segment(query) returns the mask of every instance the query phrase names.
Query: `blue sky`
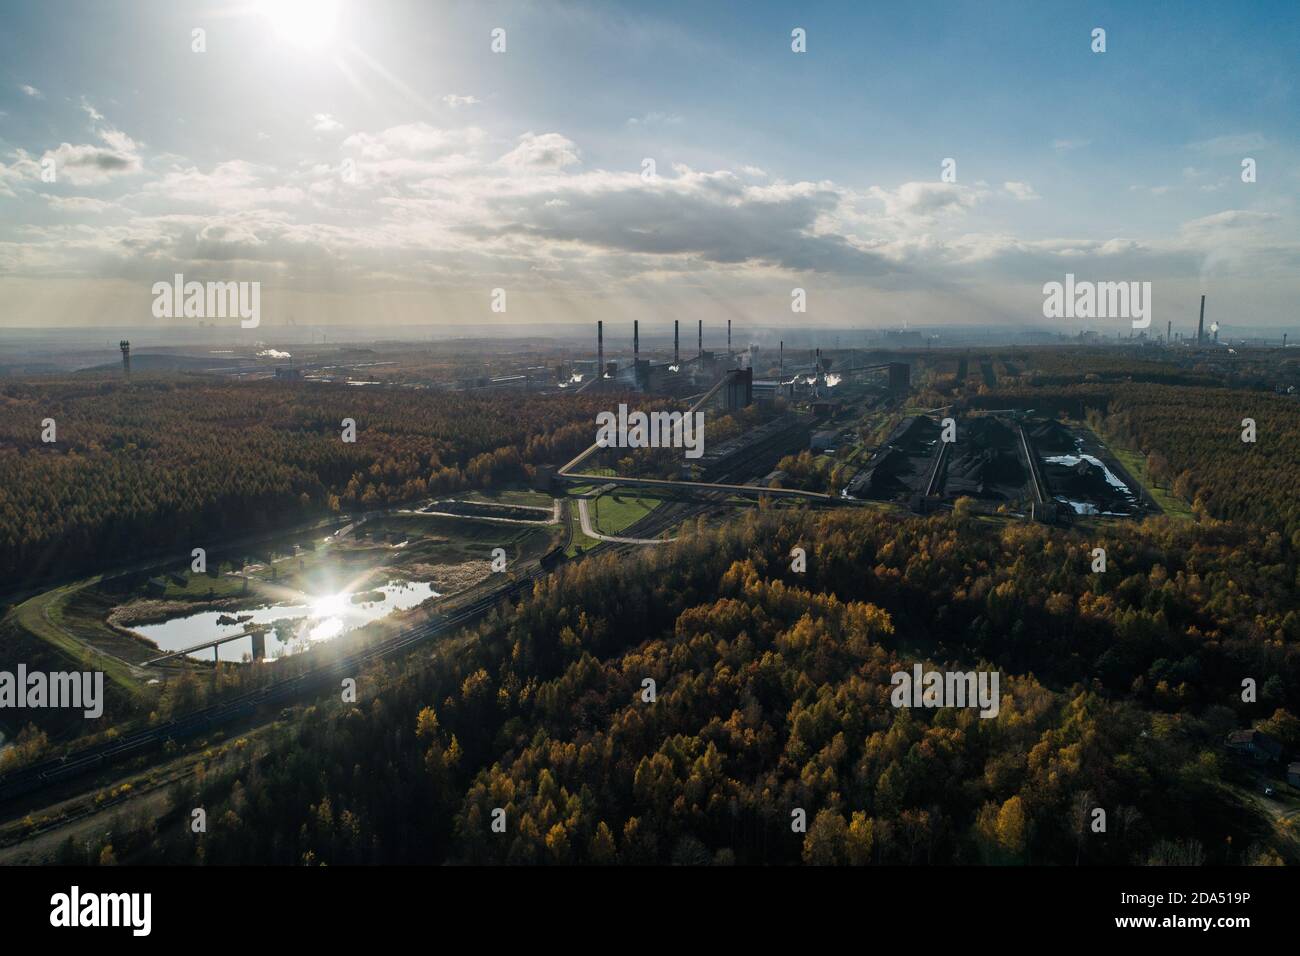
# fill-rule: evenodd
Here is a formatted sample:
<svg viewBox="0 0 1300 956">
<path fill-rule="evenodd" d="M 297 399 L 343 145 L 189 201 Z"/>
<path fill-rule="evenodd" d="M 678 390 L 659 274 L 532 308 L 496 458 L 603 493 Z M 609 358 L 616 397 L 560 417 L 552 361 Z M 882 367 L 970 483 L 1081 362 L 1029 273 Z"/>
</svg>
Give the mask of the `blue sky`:
<svg viewBox="0 0 1300 956">
<path fill-rule="evenodd" d="M 948 322 L 1044 325 L 1041 285 L 1064 276 L 1154 282 L 1156 324 L 1182 319 L 1203 290 L 1233 310 L 1224 319 L 1243 327 L 1285 327 L 1297 316 L 1300 4 L 723 3 L 221 2 L 48 2 L 5 5 L 0 44 L 0 325 L 128 323 L 149 319 L 150 285 L 179 271 L 201 280 L 258 279 L 271 322 L 294 314 L 322 322 L 409 321 L 490 324 L 489 290 L 507 288 L 512 322 L 604 317 L 715 318 L 719 311 L 763 325 L 789 322 L 790 289 L 808 289 L 810 323 L 848 326 Z M 807 53 L 790 51 L 792 28 L 807 30 Z M 1241 183 L 1242 158 L 1257 160 L 1258 181 Z M 506 29 L 506 53 L 489 50 L 492 28 Z M 956 159 L 956 183 L 940 182 L 940 162 Z M 1106 53 L 1090 50 L 1092 28 L 1106 29 Z M 328 37 L 304 45 L 335 7 Z M 191 51 L 193 28 L 206 30 L 206 53 Z M 46 159 L 58 170 L 53 184 L 39 177 Z M 640 176 L 645 158 L 656 161 L 655 180 Z"/>
</svg>

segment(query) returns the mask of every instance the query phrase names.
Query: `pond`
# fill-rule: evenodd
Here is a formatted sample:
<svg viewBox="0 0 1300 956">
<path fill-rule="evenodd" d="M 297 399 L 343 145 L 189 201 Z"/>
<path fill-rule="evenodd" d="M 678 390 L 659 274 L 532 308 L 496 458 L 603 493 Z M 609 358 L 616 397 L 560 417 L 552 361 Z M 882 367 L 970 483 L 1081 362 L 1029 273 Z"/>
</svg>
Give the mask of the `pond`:
<svg viewBox="0 0 1300 956">
<path fill-rule="evenodd" d="M 290 622 L 279 629 L 267 629 L 265 636 L 267 660 L 306 650 L 314 643 L 332 639 L 399 610 L 406 610 L 439 595 L 428 582 L 391 581 L 382 587 L 307 598 L 304 603 L 278 603 L 236 611 L 205 611 L 173 618 L 163 622 L 137 626 L 131 629 L 154 643 L 163 651 L 176 651 L 224 636 L 240 633 L 247 624 L 271 624 L 278 621 Z M 251 638 L 242 638 L 219 645 L 220 660 L 238 662 L 251 653 Z M 212 648 L 207 648 L 190 655 L 198 659 L 212 660 Z M 222 619 L 239 618 L 241 623 L 218 623 Z"/>
</svg>

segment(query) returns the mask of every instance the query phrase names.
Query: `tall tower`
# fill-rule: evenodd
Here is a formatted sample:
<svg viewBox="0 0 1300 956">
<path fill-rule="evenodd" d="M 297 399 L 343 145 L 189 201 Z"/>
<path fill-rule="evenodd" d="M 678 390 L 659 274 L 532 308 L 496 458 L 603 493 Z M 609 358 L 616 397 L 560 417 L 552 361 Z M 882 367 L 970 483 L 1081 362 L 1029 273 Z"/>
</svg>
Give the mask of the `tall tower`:
<svg viewBox="0 0 1300 956">
<path fill-rule="evenodd" d="M 727 325 L 727 346 L 728 356 L 730 356 L 732 352 L 732 339 L 731 332 L 732 320 L 728 318 Z"/>
<path fill-rule="evenodd" d="M 703 351 L 702 344 L 702 318 L 698 322 L 697 332 L 698 340 L 698 354 L 700 359 L 702 360 Z"/>
<path fill-rule="evenodd" d="M 634 367 L 639 357 L 639 320 L 634 320 L 634 337 L 633 341 L 634 353 Z"/>
<path fill-rule="evenodd" d="M 603 321 L 599 319 L 597 324 L 598 340 L 597 346 L 598 350 L 597 359 L 596 380 L 599 381 L 603 379 L 605 371 L 604 367 L 603 350 Z"/>
<path fill-rule="evenodd" d="M 130 348 L 129 341 L 125 340 L 121 340 L 119 345 L 122 355 L 123 369 L 125 378 L 129 379 L 130 375 Z"/>
<path fill-rule="evenodd" d="M 1166 345 L 1170 345 L 1172 341 L 1172 322 L 1170 319 L 1167 323 Z"/>
<path fill-rule="evenodd" d="M 779 347 L 779 369 L 783 369 L 783 349 L 784 345 L 783 340 L 780 340 Z"/>
<path fill-rule="evenodd" d="M 1197 339 L 1197 346 L 1203 345 L 1204 323 L 1205 295 L 1203 294 L 1200 301 L 1200 317 L 1198 322 Z"/>
<path fill-rule="evenodd" d="M 679 320 L 674 320 L 674 356 L 673 363 L 675 367 L 680 367 L 679 348 Z"/>
</svg>

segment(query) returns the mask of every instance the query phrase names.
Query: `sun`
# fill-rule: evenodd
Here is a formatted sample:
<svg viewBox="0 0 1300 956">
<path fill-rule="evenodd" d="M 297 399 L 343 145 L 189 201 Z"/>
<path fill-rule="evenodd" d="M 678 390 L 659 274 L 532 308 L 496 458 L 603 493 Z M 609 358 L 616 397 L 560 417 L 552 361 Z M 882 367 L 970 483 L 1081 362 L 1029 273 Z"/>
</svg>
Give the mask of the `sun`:
<svg viewBox="0 0 1300 956">
<path fill-rule="evenodd" d="M 312 617 L 319 618 L 328 618 L 342 614 L 346 609 L 346 594 L 336 594 L 314 598 L 310 605 Z"/>
<path fill-rule="evenodd" d="M 320 50 L 327 46 L 335 36 L 341 4 L 338 0 L 259 0 L 258 10 L 271 26 L 277 37 L 303 49 Z"/>
</svg>

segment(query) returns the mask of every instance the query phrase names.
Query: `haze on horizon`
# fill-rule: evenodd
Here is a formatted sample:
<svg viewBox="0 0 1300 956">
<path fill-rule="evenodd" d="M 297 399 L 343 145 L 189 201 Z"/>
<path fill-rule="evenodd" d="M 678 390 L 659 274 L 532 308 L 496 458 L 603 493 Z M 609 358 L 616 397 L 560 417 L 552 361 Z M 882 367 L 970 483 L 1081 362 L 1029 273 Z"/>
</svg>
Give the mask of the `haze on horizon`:
<svg viewBox="0 0 1300 956">
<path fill-rule="evenodd" d="M 1070 274 L 1096 281 L 1152 281 L 1153 334 L 1194 321 L 1197 297 L 1206 292 L 1224 329 L 1289 327 L 1300 295 L 1300 153 L 1295 122 L 1300 16 L 1294 4 L 1265 2 L 1240 8 L 1134 10 L 1123 4 L 965 3 L 874 9 L 847 3 L 796 11 L 785 4 L 421 3 L 414 0 L 190 0 L 164 5 L 64 0 L 5 8 L 0 56 L 0 327 L 194 325 L 194 319 L 154 320 L 151 286 L 180 272 L 189 280 L 262 282 L 262 326 L 448 324 L 479 330 L 537 322 L 739 320 L 757 326 L 1019 325 L 1044 328 L 1042 285 Z M 790 293 L 807 290 L 807 314 L 791 315 Z M 1092 28 L 1106 29 L 1106 53 L 1090 50 Z M 806 30 L 807 53 L 791 52 L 793 28 Z M 507 291 L 507 313 L 490 310 L 494 288 Z M 1257 182 L 1242 182 L 1241 161 L 1256 160 Z M 956 160 L 956 182 L 940 181 L 944 159 Z M 506 51 L 492 52 L 495 28 L 505 29 Z M 194 52 L 193 30 L 203 29 L 206 52 Z"/>
</svg>

